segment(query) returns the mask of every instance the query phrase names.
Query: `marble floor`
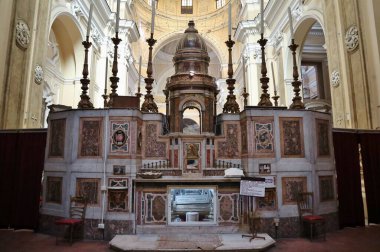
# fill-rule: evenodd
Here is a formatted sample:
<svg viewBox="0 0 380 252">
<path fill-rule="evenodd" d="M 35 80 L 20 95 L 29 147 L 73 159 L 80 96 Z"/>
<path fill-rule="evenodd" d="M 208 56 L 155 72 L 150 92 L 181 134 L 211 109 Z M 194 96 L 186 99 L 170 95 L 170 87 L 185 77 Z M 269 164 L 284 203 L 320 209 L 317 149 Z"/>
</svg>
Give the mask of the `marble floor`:
<svg viewBox="0 0 380 252">
<path fill-rule="evenodd" d="M 370 225 L 372 226 L 353 228 L 346 228 L 333 232 L 327 233 L 326 241 L 320 240 L 311 241 L 303 238 L 283 239 L 278 239 L 273 247 L 265 251 L 272 252 L 298 252 L 355 252 L 359 251 L 368 252 L 380 252 L 380 225 Z M 55 237 L 48 235 L 25 230 L 0 230 L 0 252 L 43 252 L 47 251 L 58 252 L 88 252 L 92 251 L 103 252 L 110 252 L 115 251 L 110 248 L 108 241 L 80 241 L 76 242 L 71 246 L 65 243 L 61 243 L 57 246 L 55 243 Z M 249 238 L 244 238 L 248 240 Z"/>
</svg>

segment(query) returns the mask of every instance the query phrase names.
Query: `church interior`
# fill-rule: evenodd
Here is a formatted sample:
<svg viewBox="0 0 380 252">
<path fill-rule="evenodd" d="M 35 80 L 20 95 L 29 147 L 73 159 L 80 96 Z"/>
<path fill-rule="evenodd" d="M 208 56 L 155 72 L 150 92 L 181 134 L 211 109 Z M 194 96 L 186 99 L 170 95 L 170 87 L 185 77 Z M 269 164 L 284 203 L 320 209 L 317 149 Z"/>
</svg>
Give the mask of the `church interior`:
<svg viewBox="0 0 380 252">
<path fill-rule="evenodd" d="M 380 224 L 380 43 L 380 2 L 372 0 L 111 0 L 8 0 L 0 3 L 0 137 L 0 228 L 30 229 L 72 240 L 72 234 L 67 237 L 67 230 L 84 239 L 111 241 L 111 246 L 120 251 L 130 251 L 116 244 L 117 240 L 146 235 L 156 235 L 163 249 L 172 249 L 175 235 L 207 234 L 215 247 L 222 246 L 222 236 L 240 236 L 249 232 L 257 242 L 272 246 L 278 238 L 304 237 L 323 240 L 328 233 L 347 227 L 363 227 Z M 81 217 L 73 222 L 73 201 L 84 198 Z M 209 248 L 203 242 L 185 241 L 186 249 Z M 305 210 L 302 196 L 309 197 L 310 205 Z M 266 234 L 262 242 L 257 233 Z M 311 215 L 302 215 L 307 209 Z"/>
</svg>

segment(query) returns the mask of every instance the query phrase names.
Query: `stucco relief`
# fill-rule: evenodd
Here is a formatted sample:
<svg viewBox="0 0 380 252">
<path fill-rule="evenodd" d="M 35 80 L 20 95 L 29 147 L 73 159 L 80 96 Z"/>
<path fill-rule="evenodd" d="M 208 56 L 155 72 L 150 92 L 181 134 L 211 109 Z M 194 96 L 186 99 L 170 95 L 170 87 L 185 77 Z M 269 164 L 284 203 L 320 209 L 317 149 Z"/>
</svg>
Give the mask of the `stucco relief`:
<svg viewBox="0 0 380 252">
<path fill-rule="evenodd" d="M 34 80 L 36 84 L 41 84 L 43 80 L 44 72 L 42 66 L 41 66 L 37 64 L 34 71 Z"/>
<path fill-rule="evenodd" d="M 340 83 L 340 73 L 336 70 L 334 70 L 331 74 L 331 85 L 334 87 L 338 87 Z"/>
<path fill-rule="evenodd" d="M 30 30 L 27 24 L 24 20 L 19 19 L 17 22 L 16 27 L 16 41 L 17 45 L 21 47 L 23 49 L 27 49 L 28 45 L 29 47 L 30 39 Z"/>
<path fill-rule="evenodd" d="M 345 43 L 347 51 L 350 52 L 354 50 L 358 47 L 359 43 L 359 31 L 356 25 L 351 25 L 346 32 L 345 37 Z"/>
</svg>

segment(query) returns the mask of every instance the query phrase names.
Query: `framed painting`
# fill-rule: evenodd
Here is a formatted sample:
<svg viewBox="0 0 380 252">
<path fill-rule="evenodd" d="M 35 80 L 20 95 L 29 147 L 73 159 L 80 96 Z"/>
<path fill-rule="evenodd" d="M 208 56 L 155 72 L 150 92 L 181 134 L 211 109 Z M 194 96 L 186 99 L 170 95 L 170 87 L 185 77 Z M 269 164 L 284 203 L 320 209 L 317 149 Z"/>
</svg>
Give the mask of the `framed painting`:
<svg viewBox="0 0 380 252">
<path fill-rule="evenodd" d="M 327 201 L 334 200 L 334 185 L 333 176 L 331 175 L 329 176 L 319 176 L 319 185 L 320 201 L 322 202 Z"/>
<path fill-rule="evenodd" d="M 79 157 L 95 158 L 102 155 L 102 118 L 81 118 L 80 121 L 79 144 Z"/>
<path fill-rule="evenodd" d="M 113 165 L 113 175 L 125 175 L 126 173 L 126 166 L 124 165 Z"/>
<path fill-rule="evenodd" d="M 304 150 L 303 125 L 302 118 L 296 118 L 298 117 L 293 118 L 289 117 L 290 118 L 279 118 L 280 124 L 281 146 L 281 156 L 285 158 L 300 158 L 304 157 Z"/>
<path fill-rule="evenodd" d="M 288 205 L 297 204 L 297 199 L 298 193 L 307 191 L 307 177 L 282 177 L 282 200 L 284 205 Z"/>
<path fill-rule="evenodd" d="M 267 163 L 263 164 L 259 164 L 259 174 L 270 174 L 271 172 L 271 164 Z"/>
<path fill-rule="evenodd" d="M 317 156 L 320 157 L 326 157 L 330 156 L 330 152 L 329 135 L 329 121 L 327 120 L 316 119 L 316 129 L 317 149 Z"/>
<path fill-rule="evenodd" d="M 86 198 L 89 205 L 99 205 L 100 179 L 96 178 L 77 178 L 76 183 L 76 195 L 82 197 Z"/>
<path fill-rule="evenodd" d="M 56 119 L 50 121 L 49 130 L 49 149 L 48 156 L 50 157 L 54 157 L 63 158 L 64 156 L 65 135 L 66 119 Z"/>
<path fill-rule="evenodd" d="M 48 176 L 46 182 L 46 199 L 45 197 L 46 202 L 51 203 L 61 204 L 62 202 L 62 177 L 56 177 Z"/>
</svg>

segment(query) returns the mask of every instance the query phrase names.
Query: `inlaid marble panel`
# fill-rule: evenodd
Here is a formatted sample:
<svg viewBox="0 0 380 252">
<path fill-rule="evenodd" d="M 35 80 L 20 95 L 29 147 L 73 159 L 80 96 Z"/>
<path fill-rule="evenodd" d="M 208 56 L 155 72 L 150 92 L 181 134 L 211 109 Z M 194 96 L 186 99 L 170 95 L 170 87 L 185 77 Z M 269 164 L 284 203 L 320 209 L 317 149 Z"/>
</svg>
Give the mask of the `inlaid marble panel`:
<svg viewBox="0 0 380 252">
<path fill-rule="evenodd" d="M 62 202 L 62 177 L 56 177 L 48 176 L 46 182 L 46 202 L 53 203 L 61 204 Z"/>
<path fill-rule="evenodd" d="M 319 184 L 320 200 L 321 202 L 326 201 L 334 200 L 334 185 L 333 176 L 319 176 Z"/>
<path fill-rule="evenodd" d="M 282 200 L 284 205 L 298 204 L 297 203 L 297 197 L 299 192 L 306 192 L 307 190 L 307 177 L 283 177 L 282 180 Z"/>
<path fill-rule="evenodd" d="M 98 157 L 102 155 L 102 118 L 80 118 L 79 151 L 79 157 Z"/>
<path fill-rule="evenodd" d="M 331 156 L 330 155 L 329 134 L 329 121 L 326 120 L 316 119 L 316 127 L 317 149 L 317 156 L 320 157 L 326 156 L 325 157 Z"/>
<path fill-rule="evenodd" d="M 284 118 L 280 118 L 281 150 L 281 156 L 287 158 L 299 158 L 304 157 L 303 127 L 302 118 L 288 118 L 282 117 Z"/>
<path fill-rule="evenodd" d="M 124 212 L 128 211 L 128 190 L 113 189 L 109 189 L 108 192 L 108 211 L 113 212 Z"/>
<path fill-rule="evenodd" d="M 265 191 L 265 196 L 263 197 L 257 197 L 256 199 L 257 205 L 257 209 L 260 210 L 266 210 L 273 211 L 277 210 L 277 202 L 276 189 L 274 188 L 266 188 Z"/>
<path fill-rule="evenodd" d="M 94 178 L 77 178 L 76 183 L 76 195 L 82 197 L 86 198 L 89 205 L 99 205 L 100 179 Z"/>
<path fill-rule="evenodd" d="M 166 143 L 157 141 L 158 136 L 157 131 L 158 131 L 157 126 L 158 128 L 157 124 L 147 124 L 145 128 L 146 137 L 145 154 L 146 157 L 165 157 L 166 155 Z"/>
<path fill-rule="evenodd" d="M 166 208 L 167 194 L 165 193 L 144 193 L 142 202 L 141 215 L 145 224 L 161 224 L 166 223 Z"/>
<path fill-rule="evenodd" d="M 130 126 L 128 122 L 115 121 L 111 121 L 111 152 L 115 152 L 128 153 L 129 151 L 129 142 L 130 136 L 129 132 L 130 130 Z"/>
<path fill-rule="evenodd" d="M 218 158 L 239 158 L 239 143 L 238 138 L 239 134 L 238 129 L 238 125 L 236 124 L 226 124 L 225 136 L 226 140 L 224 141 L 219 141 L 217 146 L 218 150 Z"/>
<path fill-rule="evenodd" d="M 218 195 L 219 207 L 219 211 L 218 222 L 238 223 L 239 221 L 239 215 L 240 211 L 239 206 L 240 208 L 239 201 L 239 193 L 223 193 L 219 192 Z"/>
<path fill-rule="evenodd" d="M 58 119 L 54 120 L 51 120 L 49 125 L 50 129 L 49 134 L 50 132 L 49 141 L 49 157 L 64 157 L 65 134 L 66 120 L 66 119 Z"/>
<path fill-rule="evenodd" d="M 254 156 L 269 157 L 273 157 L 275 153 L 274 154 L 275 149 L 274 138 L 274 121 L 273 117 L 254 117 L 253 120 L 253 125 L 254 139 L 253 152 Z"/>
</svg>

